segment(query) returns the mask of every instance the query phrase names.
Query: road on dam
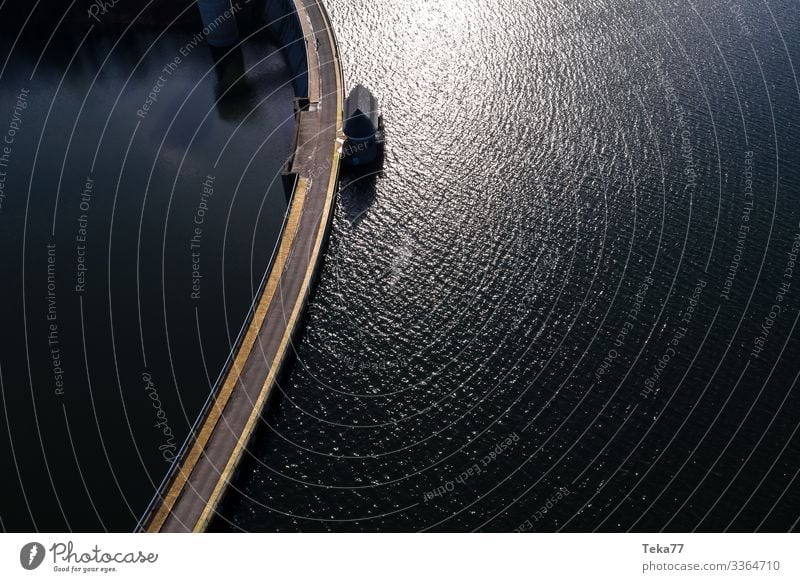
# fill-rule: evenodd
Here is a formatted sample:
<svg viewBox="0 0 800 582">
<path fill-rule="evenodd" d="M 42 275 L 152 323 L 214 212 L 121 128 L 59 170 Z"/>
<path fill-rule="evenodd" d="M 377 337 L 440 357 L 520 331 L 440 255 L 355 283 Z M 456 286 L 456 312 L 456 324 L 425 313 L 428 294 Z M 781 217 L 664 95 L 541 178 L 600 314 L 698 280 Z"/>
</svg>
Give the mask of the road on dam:
<svg viewBox="0 0 800 582">
<path fill-rule="evenodd" d="M 150 532 L 192 532 L 206 529 L 240 461 L 272 388 L 291 349 L 292 338 L 300 324 L 329 227 L 337 185 L 342 141 L 343 83 L 337 46 L 326 11 L 318 0 L 295 0 L 305 39 L 308 62 L 308 107 L 297 116 L 298 130 L 292 170 L 297 176 L 297 183 L 270 271 L 224 380 L 202 414 L 190 438 L 155 497 L 137 529 Z"/>
</svg>

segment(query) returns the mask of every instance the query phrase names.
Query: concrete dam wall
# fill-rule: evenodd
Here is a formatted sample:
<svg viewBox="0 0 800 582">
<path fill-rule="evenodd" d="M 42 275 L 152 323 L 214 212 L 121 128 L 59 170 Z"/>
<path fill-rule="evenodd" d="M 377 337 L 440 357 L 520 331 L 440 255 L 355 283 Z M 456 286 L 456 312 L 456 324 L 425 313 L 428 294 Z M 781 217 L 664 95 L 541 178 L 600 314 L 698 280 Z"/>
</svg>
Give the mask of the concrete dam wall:
<svg viewBox="0 0 800 582">
<path fill-rule="evenodd" d="M 308 78 L 308 59 L 303 30 L 294 0 L 266 0 L 263 9 L 263 17 L 276 43 L 280 45 L 292 75 L 296 97 L 309 97 Z"/>
<path fill-rule="evenodd" d="M 214 390 L 136 529 L 151 532 L 205 532 L 238 467 L 275 383 L 292 350 L 292 340 L 301 323 L 330 226 L 337 189 L 343 131 L 344 83 L 336 41 L 322 0 L 269 0 L 264 9 L 276 41 L 281 43 L 291 71 L 295 76 L 295 94 L 297 102 L 295 148 L 287 168 L 292 192 L 281 238 L 244 328 Z"/>
</svg>

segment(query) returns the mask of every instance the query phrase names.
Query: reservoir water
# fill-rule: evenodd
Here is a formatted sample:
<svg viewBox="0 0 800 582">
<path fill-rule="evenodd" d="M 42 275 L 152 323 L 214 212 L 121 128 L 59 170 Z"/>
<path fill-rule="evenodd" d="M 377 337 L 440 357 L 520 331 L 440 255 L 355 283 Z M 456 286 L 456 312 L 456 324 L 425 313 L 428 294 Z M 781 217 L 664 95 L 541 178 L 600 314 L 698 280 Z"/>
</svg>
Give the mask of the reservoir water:
<svg viewBox="0 0 800 582">
<path fill-rule="evenodd" d="M 280 385 L 212 530 L 223 531 L 693 531 L 785 531 L 797 528 L 800 515 L 800 404 L 798 348 L 800 217 L 800 90 L 795 74 L 800 64 L 800 14 L 790 0 L 687 2 L 471 0 L 339 0 L 329 3 L 349 87 L 361 82 L 381 98 L 387 133 L 384 173 L 344 185 L 322 274 L 291 369 Z"/>
</svg>

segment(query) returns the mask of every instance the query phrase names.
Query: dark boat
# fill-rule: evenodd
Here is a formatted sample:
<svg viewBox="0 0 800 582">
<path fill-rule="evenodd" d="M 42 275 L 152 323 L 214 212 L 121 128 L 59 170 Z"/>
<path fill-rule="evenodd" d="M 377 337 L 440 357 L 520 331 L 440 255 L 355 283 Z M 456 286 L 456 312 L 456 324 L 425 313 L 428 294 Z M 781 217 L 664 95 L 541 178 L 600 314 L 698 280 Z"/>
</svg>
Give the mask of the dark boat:
<svg viewBox="0 0 800 582">
<path fill-rule="evenodd" d="M 350 93 L 346 101 L 344 131 L 347 138 L 343 148 L 342 157 L 344 164 L 352 168 L 367 169 L 373 169 L 380 166 L 383 158 L 384 136 L 383 119 L 377 99 L 368 89 L 361 85 L 357 85 Z"/>
</svg>

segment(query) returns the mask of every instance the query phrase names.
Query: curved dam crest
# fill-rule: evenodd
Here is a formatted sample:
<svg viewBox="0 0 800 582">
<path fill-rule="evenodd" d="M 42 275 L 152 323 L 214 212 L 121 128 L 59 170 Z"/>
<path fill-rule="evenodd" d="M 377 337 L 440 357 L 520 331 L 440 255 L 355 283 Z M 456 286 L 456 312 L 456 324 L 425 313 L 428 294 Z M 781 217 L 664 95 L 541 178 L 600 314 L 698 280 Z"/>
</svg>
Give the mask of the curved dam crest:
<svg viewBox="0 0 800 582">
<path fill-rule="evenodd" d="M 273 28 L 287 52 L 287 59 L 295 76 L 297 129 L 294 156 L 287 165 L 284 178 L 293 193 L 280 241 L 249 317 L 220 381 L 137 528 L 149 532 L 205 531 L 235 471 L 275 381 L 286 359 L 291 341 L 300 323 L 330 226 L 337 185 L 342 141 L 343 81 L 335 38 L 325 9 L 319 0 L 289 0 L 271 4 L 266 16 L 279 25 Z M 306 66 L 299 58 L 297 47 L 303 47 L 306 54 Z M 294 11 L 298 18 L 284 17 Z"/>
</svg>

